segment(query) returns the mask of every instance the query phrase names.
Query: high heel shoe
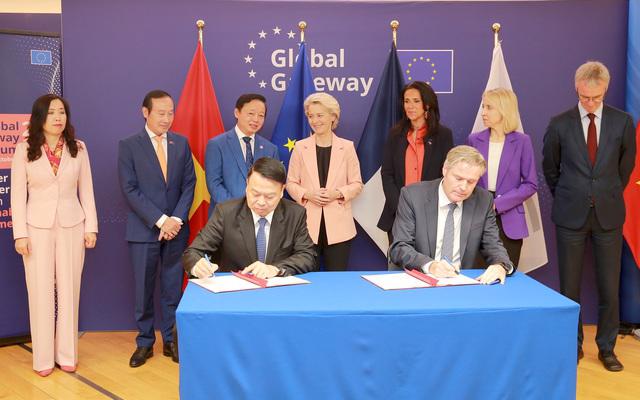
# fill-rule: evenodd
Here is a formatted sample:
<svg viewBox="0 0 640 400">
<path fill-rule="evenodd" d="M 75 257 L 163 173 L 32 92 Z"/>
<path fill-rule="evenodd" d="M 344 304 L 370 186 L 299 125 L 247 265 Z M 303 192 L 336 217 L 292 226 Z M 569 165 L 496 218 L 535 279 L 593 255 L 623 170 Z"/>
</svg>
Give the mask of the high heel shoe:
<svg viewBox="0 0 640 400">
<path fill-rule="evenodd" d="M 35 371 L 38 375 L 42 377 L 46 377 L 50 375 L 53 371 L 53 368 L 48 369 L 39 371 Z"/>
</svg>

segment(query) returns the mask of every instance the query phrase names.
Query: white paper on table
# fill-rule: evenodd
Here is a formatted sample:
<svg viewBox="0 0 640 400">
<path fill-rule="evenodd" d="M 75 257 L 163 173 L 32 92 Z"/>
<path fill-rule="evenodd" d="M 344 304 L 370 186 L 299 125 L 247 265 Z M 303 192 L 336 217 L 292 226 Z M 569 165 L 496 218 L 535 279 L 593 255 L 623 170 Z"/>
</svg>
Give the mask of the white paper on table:
<svg viewBox="0 0 640 400">
<path fill-rule="evenodd" d="M 404 272 L 399 273 L 368 275 L 362 275 L 363 278 L 384 290 L 393 290 L 435 287 Z M 474 279 L 461 274 L 455 277 L 449 278 L 435 278 L 438 279 L 437 287 L 447 286 L 470 285 L 477 285 L 481 283 Z"/>
<path fill-rule="evenodd" d="M 249 290 L 257 289 L 261 289 L 262 287 L 243 279 L 237 277 L 233 275 L 214 275 L 213 277 L 198 279 L 190 279 L 190 281 L 202 287 L 215 293 Z M 290 285 L 307 284 L 311 282 L 294 276 L 290 276 L 288 277 L 275 277 L 267 279 L 267 287 L 285 286 Z"/>
</svg>

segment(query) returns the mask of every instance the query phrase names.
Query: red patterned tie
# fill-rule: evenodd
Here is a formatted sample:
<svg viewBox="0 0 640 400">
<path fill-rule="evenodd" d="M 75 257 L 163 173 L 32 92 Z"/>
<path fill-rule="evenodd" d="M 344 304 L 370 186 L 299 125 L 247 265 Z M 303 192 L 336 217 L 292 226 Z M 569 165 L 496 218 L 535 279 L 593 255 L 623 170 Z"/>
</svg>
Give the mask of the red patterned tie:
<svg viewBox="0 0 640 400">
<path fill-rule="evenodd" d="M 587 115 L 590 121 L 588 126 L 587 143 L 588 152 L 592 167 L 594 165 L 596 160 L 597 146 L 597 141 L 596 128 L 594 120 L 596 114 L 590 113 Z"/>
</svg>

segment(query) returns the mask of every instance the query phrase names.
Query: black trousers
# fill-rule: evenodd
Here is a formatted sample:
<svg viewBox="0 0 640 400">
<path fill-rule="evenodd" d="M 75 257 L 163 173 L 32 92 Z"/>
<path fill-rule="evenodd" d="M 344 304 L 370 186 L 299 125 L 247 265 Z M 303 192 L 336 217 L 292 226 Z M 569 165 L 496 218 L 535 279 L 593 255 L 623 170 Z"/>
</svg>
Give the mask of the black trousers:
<svg viewBox="0 0 640 400">
<path fill-rule="evenodd" d="M 556 226 L 556 234 L 560 283 L 561 294 L 580 304 L 580 286 L 582 278 L 583 261 L 587 239 L 591 239 L 595 263 L 596 281 L 598 293 L 598 321 L 596 337 L 597 346 L 601 352 L 610 352 L 614 349 L 619 328 L 619 300 L 618 296 L 621 264 L 622 238 L 622 228 L 603 230 L 592 208 L 583 227 L 577 230 Z M 578 328 L 578 346 L 583 344 L 583 335 L 582 322 L 580 317 Z"/>
<path fill-rule="evenodd" d="M 519 262 L 523 243 L 523 239 L 512 239 L 506 236 L 503 227 L 500 215 L 498 215 L 496 219 L 499 230 L 499 236 L 508 254 L 508 255 L 514 266 L 518 266 Z"/>
<path fill-rule="evenodd" d="M 322 214 L 320 225 L 318 243 L 316 246 L 316 265 L 320 266 L 320 258 L 323 258 L 325 271 L 346 271 L 348 263 L 352 239 L 342 242 L 329 245 L 327 242 L 327 237 L 324 217 Z"/>
</svg>

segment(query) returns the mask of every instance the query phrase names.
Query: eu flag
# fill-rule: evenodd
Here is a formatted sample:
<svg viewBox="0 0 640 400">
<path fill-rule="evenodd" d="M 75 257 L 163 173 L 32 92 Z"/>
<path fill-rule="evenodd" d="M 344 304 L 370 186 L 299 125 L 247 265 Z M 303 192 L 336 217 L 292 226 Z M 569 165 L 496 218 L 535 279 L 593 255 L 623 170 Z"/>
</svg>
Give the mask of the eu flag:
<svg viewBox="0 0 640 400">
<path fill-rule="evenodd" d="M 356 220 L 385 255 L 389 245 L 387 234 L 376 226 L 383 209 L 385 200 L 382 184 L 380 168 L 381 169 L 383 149 L 391 127 L 397 123 L 402 117 L 402 108 L 400 93 L 404 85 L 403 77 L 395 45 L 392 44 L 391 50 L 382 73 L 372 106 L 357 148 L 357 154 L 360 162 L 361 174 L 365 185 L 362 192 L 353 202 L 353 213 Z"/>
<path fill-rule="evenodd" d="M 284 163 L 285 167 L 288 168 L 290 154 L 297 140 L 302 139 L 310 135 L 311 129 L 304 111 L 303 103 L 306 98 L 315 91 L 309 62 L 306 55 L 306 47 L 304 41 L 300 45 L 298 56 L 294 66 L 291 79 L 288 83 L 283 103 L 281 108 L 272 134 L 271 141 L 278 147 L 280 160 Z"/>
<path fill-rule="evenodd" d="M 453 50 L 398 50 L 398 55 L 404 78 L 407 82 L 422 81 L 429 83 L 436 93 L 453 93 Z"/>
</svg>

